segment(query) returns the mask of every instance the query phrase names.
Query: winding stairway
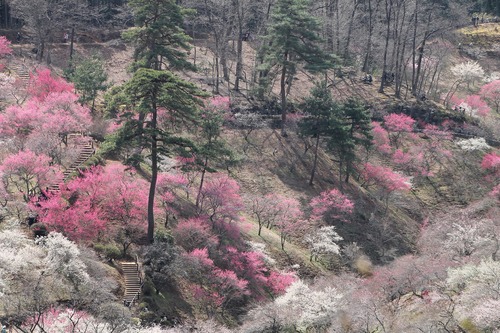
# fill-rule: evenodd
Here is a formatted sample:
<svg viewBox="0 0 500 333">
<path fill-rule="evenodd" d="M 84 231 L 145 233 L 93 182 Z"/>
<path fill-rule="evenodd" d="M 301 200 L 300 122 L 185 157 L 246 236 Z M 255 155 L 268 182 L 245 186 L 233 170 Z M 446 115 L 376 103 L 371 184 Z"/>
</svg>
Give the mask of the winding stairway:
<svg viewBox="0 0 500 333">
<path fill-rule="evenodd" d="M 123 303 L 127 306 L 133 305 L 140 295 L 143 283 L 139 264 L 136 262 L 122 262 L 121 266 L 125 280 L 125 291 L 123 299 Z"/>
<path fill-rule="evenodd" d="M 78 157 L 67 169 L 63 171 L 63 175 L 62 179 L 59 179 L 57 183 L 53 184 L 48 187 L 49 191 L 56 192 L 60 190 L 59 185 L 64 182 L 65 182 L 78 172 L 78 171 L 82 166 L 95 152 L 94 142 L 93 142 L 92 138 L 84 136 L 80 133 L 73 133 L 68 135 L 68 141 L 70 145 L 74 141 L 78 152 Z"/>
<path fill-rule="evenodd" d="M 18 61 L 13 61 L 9 63 L 7 67 L 14 76 L 15 77 L 19 78 L 24 84 L 26 86 L 28 85 L 30 78 L 30 72 L 28 68 L 24 62 Z"/>
</svg>

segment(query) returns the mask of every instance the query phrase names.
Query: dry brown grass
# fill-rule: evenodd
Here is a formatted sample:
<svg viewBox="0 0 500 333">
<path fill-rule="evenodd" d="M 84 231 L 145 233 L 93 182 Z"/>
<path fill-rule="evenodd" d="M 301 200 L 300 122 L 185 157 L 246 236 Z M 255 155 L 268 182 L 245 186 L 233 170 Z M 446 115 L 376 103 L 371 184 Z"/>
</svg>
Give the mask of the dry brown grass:
<svg viewBox="0 0 500 333">
<path fill-rule="evenodd" d="M 476 36 L 482 36 L 495 38 L 499 38 L 500 36 L 500 23 L 486 23 L 484 24 L 480 24 L 478 27 L 468 26 L 458 30 L 458 32 L 465 35 Z"/>
</svg>

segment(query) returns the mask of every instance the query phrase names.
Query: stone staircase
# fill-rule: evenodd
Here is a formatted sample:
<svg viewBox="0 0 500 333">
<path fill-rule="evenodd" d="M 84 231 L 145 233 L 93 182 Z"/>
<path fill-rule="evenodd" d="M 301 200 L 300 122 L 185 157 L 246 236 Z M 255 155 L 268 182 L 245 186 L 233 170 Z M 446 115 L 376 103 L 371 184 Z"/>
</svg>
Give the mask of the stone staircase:
<svg viewBox="0 0 500 333">
<path fill-rule="evenodd" d="M 25 85 L 26 86 L 28 85 L 30 78 L 30 72 L 28 68 L 23 62 L 18 61 L 14 61 L 10 63 L 9 63 L 8 67 L 11 72 L 11 75 L 14 74 L 14 76 L 19 78 Z"/>
<path fill-rule="evenodd" d="M 79 169 L 95 152 L 94 142 L 93 142 L 92 138 L 83 136 L 81 133 L 73 133 L 68 136 L 68 142 L 75 141 L 76 147 L 79 153 L 77 158 L 67 169 L 63 171 L 63 177 L 56 183 L 49 186 L 48 189 L 51 192 L 57 192 L 61 189 L 59 187 L 61 183 L 65 182 L 78 172 Z"/>
<path fill-rule="evenodd" d="M 122 262 L 121 265 L 125 280 L 125 291 L 123 299 L 123 303 L 127 306 L 133 305 L 137 300 L 140 295 L 142 287 L 143 282 L 139 264 L 136 262 Z"/>
</svg>

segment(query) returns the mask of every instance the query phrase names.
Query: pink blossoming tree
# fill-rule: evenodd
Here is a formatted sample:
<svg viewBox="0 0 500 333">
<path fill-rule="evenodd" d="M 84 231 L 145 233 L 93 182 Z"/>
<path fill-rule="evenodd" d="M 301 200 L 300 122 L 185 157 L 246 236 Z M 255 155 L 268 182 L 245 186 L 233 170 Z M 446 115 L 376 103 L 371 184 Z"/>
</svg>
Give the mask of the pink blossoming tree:
<svg viewBox="0 0 500 333">
<path fill-rule="evenodd" d="M 384 116 L 384 124 L 387 129 L 389 133 L 389 138 L 392 144 L 398 148 L 400 142 L 400 138 L 407 133 L 412 133 L 415 122 L 413 118 L 404 114 L 399 114 L 391 113 L 391 114 Z"/>
<path fill-rule="evenodd" d="M 496 80 L 484 85 L 481 89 L 479 94 L 489 103 L 494 107 L 497 113 L 499 113 L 500 111 L 500 80 Z"/>
<path fill-rule="evenodd" d="M 312 208 L 311 215 L 311 220 L 323 220 L 330 224 L 336 220 L 347 221 L 347 216 L 353 212 L 354 206 L 353 202 L 345 195 L 335 188 L 331 190 L 322 192 L 319 196 L 313 198 L 310 203 L 310 207 Z"/>
<path fill-rule="evenodd" d="M 31 199 L 39 190 L 58 182 L 62 177 L 61 170 L 56 166 L 51 166 L 51 160 L 48 156 L 42 155 L 38 155 L 28 150 L 21 151 L 16 154 L 7 156 L 0 167 L 0 170 L 3 174 L 3 180 L 6 190 L 10 192 L 16 189 L 22 196 L 25 202 L 29 202 Z"/>
</svg>

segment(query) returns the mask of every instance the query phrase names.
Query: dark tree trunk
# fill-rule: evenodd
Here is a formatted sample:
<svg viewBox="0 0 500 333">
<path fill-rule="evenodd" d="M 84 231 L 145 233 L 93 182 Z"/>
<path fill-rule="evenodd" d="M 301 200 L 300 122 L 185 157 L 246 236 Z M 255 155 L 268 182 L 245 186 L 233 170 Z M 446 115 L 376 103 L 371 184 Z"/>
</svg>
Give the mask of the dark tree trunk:
<svg viewBox="0 0 500 333">
<path fill-rule="evenodd" d="M 157 128 L 157 119 L 156 102 L 153 102 L 153 105 L 151 125 L 153 132 L 151 136 L 151 177 L 149 193 L 148 198 L 148 227 L 147 238 L 149 243 L 152 244 L 154 241 L 154 230 L 155 226 L 154 209 L 154 202 L 156 189 L 156 185 L 158 173 L 158 154 L 157 137 L 155 132 Z"/>
<path fill-rule="evenodd" d="M 200 184 L 199 186 L 195 205 L 198 210 L 199 208 L 201 197 L 202 190 L 203 188 L 206 171 L 208 164 L 208 157 L 206 157 L 204 163 L 201 175 Z"/>
<path fill-rule="evenodd" d="M 347 59 L 349 58 L 349 49 L 352 32 L 354 24 L 354 20 L 358 6 L 359 6 L 359 2 L 358 0 L 354 0 L 355 4 L 352 12 L 350 18 L 348 30 L 345 47 L 344 50 L 344 58 Z"/>
<path fill-rule="evenodd" d="M 287 106 L 286 89 L 286 85 L 287 67 L 286 63 L 288 59 L 288 52 L 285 52 L 284 56 L 283 54 L 283 62 L 281 74 L 280 85 L 281 107 L 282 108 L 281 113 L 281 134 L 286 137 L 286 129 L 285 131 L 287 112 Z"/>
<path fill-rule="evenodd" d="M 74 36 L 75 30 L 74 25 L 71 30 L 70 43 L 70 52 L 69 57 L 71 61 L 73 59 L 74 45 Z"/>
<path fill-rule="evenodd" d="M 385 44 L 383 60 L 383 69 L 381 82 L 380 87 L 378 91 L 379 93 L 383 93 L 384 91 L 384 87 L 386 82 L 387 70 L 387 55 L 389 46 L 390 34 L 390 26 L 392 13 L 392 9 L 393 5 L 392 0 L 385 0 L 386 12 L 386 29 Z"/>
<path fill-rule="evenodd" d="M 368 38 L 365 56 L 362 70 L 364 71 L 362 72 L 371 72 L 370 64 L 371 62 L 371 50 L 372 46 L 373 24 L 373 13 L 371 0 L 368 0 L 369 20 L 368 34 Z"/>
<path fill-rule="evenodd" d="M 237 59 L 236 68 L 235 79 L 234 90 L 239 91 L 239 83 L 242 76 L 243 64 L 242 53 L 243 43 L 241 37 L 239 37 L 237 43 Z"/>
<path fill-rule="evenodd" d="M 313 181 L 314 179 L 317 166 L 318 154 L 320 139 L 320 135 L 318 134 L 316 139 L 314 155 L 314 159 L 312 169 L 310 178 L 309 182 L 309 186 L 311 186 L 313 185 Z"/>
<path fill-rule="evenodd" d="M 219 93 L 219 58 L 217 54 L 215 56 L 215 74 L 214 89 L 214 93 L 217 94 Z"/>
<path fill-rule="evenodd" d="M 239 86 L 240 80 L 242 76 L 243 64 L 242 51 L 243 53 L 243 24 L 242 20 L 243 20 L 242 14 L 240 11 L 240 5 L 239 0 L 233 0 L 233 6 L 237 13 L 238 27 L 238 35 L 236 51 L 237 55 L 236 56 L 237 61 L 236 64 L 234 88 L 235 91 L 239 91 Z"/>
</svg>

